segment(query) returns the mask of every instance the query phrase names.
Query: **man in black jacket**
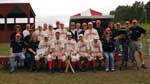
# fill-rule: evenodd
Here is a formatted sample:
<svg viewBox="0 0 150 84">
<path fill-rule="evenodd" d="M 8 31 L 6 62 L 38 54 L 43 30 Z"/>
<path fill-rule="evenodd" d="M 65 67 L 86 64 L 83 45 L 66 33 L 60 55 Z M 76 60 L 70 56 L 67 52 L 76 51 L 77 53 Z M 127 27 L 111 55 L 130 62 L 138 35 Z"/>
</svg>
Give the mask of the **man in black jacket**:
<svg viewBox="0 0 150 84">
<path fill-rule="evenodd" d="M 60 22 L 58 21 L 56 21 L 56 27 L 53 29 L 56 30 L 60 28 Z"/>
<path fill-rule="evenodd" d="M 69 32 L 71 32 L 72 38 L 73 39 L 77 41 L 77 32 L 75 28 L 76 27 L 75 22 L 71 22 L 71 23 L 70 27 Z"/>
<path fill-rule="evenodd" d="M 103 33 L 103 28 L 101 26 L 101 20 L 96 20 L 96 25 L 95 29 L 96 29 L 99 35 L 100 40 L 101 40 Z"/>
</svg>

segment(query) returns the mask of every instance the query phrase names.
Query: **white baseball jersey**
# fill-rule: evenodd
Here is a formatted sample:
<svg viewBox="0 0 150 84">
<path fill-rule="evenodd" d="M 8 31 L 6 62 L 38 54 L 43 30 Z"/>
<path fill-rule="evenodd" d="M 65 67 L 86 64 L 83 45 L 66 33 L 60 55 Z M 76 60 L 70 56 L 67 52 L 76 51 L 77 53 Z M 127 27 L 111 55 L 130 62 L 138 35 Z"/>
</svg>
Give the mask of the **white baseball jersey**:
<svg viewBox="0 0 150 84">
<path fill-rule="evenodd" d="M 77 51 L 80 52 L 87 52 L 89 49 L 89 44 L 87 40 L 82 41 L 84 42 L 78 41 L 77 46 Z"/>
<path fill-rule="evenodd" d="M 76 45 L 76 41 L 72 39 L 70 40 L 66 40 L 64 44 L 64 48 L 66 53 L 72 53 L 70 52 L 76 53 L 77 48 Z"/>
<path fill-rule="evenodd" d="M 53 55 L 57 56 L 55 55 L 59 56 L 62 56 L 63 51 L 62 51 L 64 48 L 64 43 L 60 38 L 59 40 L 55 39 L 52 41 L 52 46 L 53 52 L 52 50 Z"/>
<path fill-rule="evenodd" d="M 91 41 L 95 38 L 94 37 L 98 36 L 96 37 L 99 37 L 98 33 L 96 29 L 93 28 L 91 29 L 86 30 L 84 34 L 84 38 L 89 41 Z"/>
<path fill-rule="evenodd" d="M 80 57 L 88 57 L 89 55 L 88 50 L 89 52 L 89 45 L 88 41 L 84 40 L 83 42 L 79 41 L 78 40 L 77 49 L 78 52 Z"/>
<path fill-rule="evenodd" d="M 44 40 L 43 39 L 43 37 L 44 31 L 41 31 L 37 30 L 32 34 L 34 34 L 38 37 L 38 41 Z"/>
<path fill-rule="evenodd" d="M 49 48 L 51 51 L 51 46 L 50 41 L 45 42 L 47 41 L 43 40 L 41 40 L 38 47 L 40 49 L 45 49 L 45 53 L 46 51 L 47 53 Z"/>
<path fill-rule="evenodd" d="M 49 30 L 48 33 L 49 40 L 51 40 L 55 39 L 55 30 L 51 29 L 53 30 Z"/>
<path fill-rule="evenodd" d="M 102 48 L 102 44 L 100 40 L 98 40 L 95 44 L 94 40 L 92 41 L 90 41 L 90 46 L 91 52 L 102 52 L 103 51 Z"/>
<path fill-rule="evenodd" d="M 65 29 L 58 29 L 55 31 L 59 31 L 60 33 L 60 39 L 65 40 L 63 39 L 67 39 L 67 30 Z"/>
</svg>

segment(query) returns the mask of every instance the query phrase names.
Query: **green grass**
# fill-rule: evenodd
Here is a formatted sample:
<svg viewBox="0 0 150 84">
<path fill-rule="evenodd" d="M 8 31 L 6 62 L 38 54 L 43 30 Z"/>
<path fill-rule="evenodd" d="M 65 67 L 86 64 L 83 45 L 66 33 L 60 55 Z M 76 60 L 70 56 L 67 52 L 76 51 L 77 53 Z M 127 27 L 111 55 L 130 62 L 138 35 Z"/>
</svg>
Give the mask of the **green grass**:
<svg viewBox="0 0 150 84">
<path fill-rule="evenodd" d="M 7 43 L 0 43 L 0 56 L 4 56 L 2 55 L 7 56 L 9 55 L 9 44 Z"/>
<path fill-rule="evenodd" d="M 82 72 L 74 74 L 68 73 L 58 73 L 50 74 L 45 72 L 33 73 L 24 71 L 20 71 L 12 74 L 9 74 L 7 70 L 6 71 L 2 70 L 0 70 L 0 84 L 150 84 L 150 74 L 149 76 L 150 71 L 148 70 L 135 71 L 135 70 L 118 71 L 114 72 L 106 72 L 100 71 L 96 73 L 88 72 Z"/>
<path fill-rule="evenodd" d="M 150 24 L 141 24 L 141 26 L 147 30 L 149 30 L 150 32 Z"/>
<path fill-rule="evenodd" d="M 51 74 L 46 71 L 47 72 L 43 71 L 38 73 L 34 72 L 29 72 L 25 70 L 20 70 L 10 75 L 8 69 L 2 68 L 0 68 L 0 84 L 150 84 L 150 69 L 146 70 L 140 69 L 140 71 L 136 71 L 135 69 L 131 68 L 128 70 L 119 71 L 117 67 L 117 70 L 114 72 L 110 72 L 98 71 L 95 73 L 88 71 L 90 72 L 79 72 L 75 74 L 69 73 L 57 73 Z M 4 44 L 0 44 L 0 55 L 9 55 L 9 48 L 8 43 L 2 43 Z M 145 54 L 146 48 L 146 39 L 150 39 L 150 35 L 148 35 L 144 38 L 143 43 L 143 50 Z M 150 66 L 150 56 L 145 56 L 145 63 L 148 65 L 146 66 Z M 150 26 L 144 25 L 144 28 L 148 29 Z"/>
</svg>

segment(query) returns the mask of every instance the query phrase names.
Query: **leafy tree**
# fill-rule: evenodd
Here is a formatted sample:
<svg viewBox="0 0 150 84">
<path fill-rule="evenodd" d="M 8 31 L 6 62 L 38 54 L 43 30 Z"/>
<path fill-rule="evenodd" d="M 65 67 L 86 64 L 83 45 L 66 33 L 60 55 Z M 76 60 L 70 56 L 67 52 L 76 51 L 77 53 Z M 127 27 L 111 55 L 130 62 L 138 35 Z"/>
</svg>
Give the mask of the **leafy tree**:
<svg viewBox="0 0 150 84">
<path fill-rule="evenodd" d="M 147 5 L 146 3 L 144 9 L 145 7 L 145 22 L 146 22 L 150 23 L 150 0 L 149 1 L 148 3 L 147 1 Z"/>
</svg>

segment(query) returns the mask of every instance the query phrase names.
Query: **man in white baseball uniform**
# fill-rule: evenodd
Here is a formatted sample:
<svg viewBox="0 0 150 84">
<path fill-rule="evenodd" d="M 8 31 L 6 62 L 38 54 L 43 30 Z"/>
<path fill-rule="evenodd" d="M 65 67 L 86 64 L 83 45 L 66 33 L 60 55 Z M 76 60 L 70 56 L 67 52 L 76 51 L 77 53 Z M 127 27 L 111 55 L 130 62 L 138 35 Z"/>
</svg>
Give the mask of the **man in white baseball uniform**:
<svg viewBox="0 0 150 84">
<path fill-rule="evenodd" d="M 43 30 L 44 32 L 48 32 L 48 25 L 49 24 L 45 23 L 43 25 Z"/>
<path fill-rule="evenodd" d="M 49 25 L 48 30 L 48 36 L 50 41 L 53 41 L 51 40 L 55 39 L 55 31 L 52 26 L 53 25 Z"/>
<path fill-rule="evenodd" d="M 48 65 L 49 69 L 51 69 L 51 65 L 50 67 L 51 63 L 50 65 L 51 61 L 50 63 L 51 59 L 51 55 L 49 54 L 51 51 L 51 45 L 49 40 L 48 39 L 48 35 L 46 34 L 42 35 L 44 36 L 44 39 L 40 41 L 39 45 L 38 49 L 39 48 L 37 51 L 37 55 L 35 56 L 36 66 L 37 71 L 39 71 L 41 66 L 41 64 L 39 60 L 42 58 L 44 58 L 48 61 L 49 67 Z"/>
<path fill-rule="evenodd" d="M 65 63 L 66 57 L 64 55 L 64 40 L 61 40 L 60 37 L 60 32 L 57 30 L 56 29 L 55 36 L 56 37 L 52 42 L 52 66 L 53 68 L 57 68 L 60 72 L 64 72 L 63 71 L 65 67 Z M 58 67 L 55 67 L 55 63 L 57 60 L 58 64 Z"/>
<path fill-rule="evenodd" d="M 42 29 L 42 26 L 38 26 L 38 29 L 34 32 L 32 33 L 37 36 L 38 40 L 39 41 L 43 40 L 43 36 L 44 32 Z"/>
<path fill-rule="evenodd" d="M 89 54 L 90 56 L 89 51 L 89 42 L 88 41 L 84 39 L 83 34 L 80 34 L 79 36 L 79 40 L 77 44 L 77 51 L 80 57 L 80 66 L 83 71 L 83 62 L 85 62 L 85 58 L 87 61 L 89 58 Z M 87 70 L 89 66 L 89 62 L 87 62 L 86 64 L 86 68 Z"/>
<path fill-rule="evenodd" d="M 70 56 L 71 60 L 71 62 L 74 69 L 76 67 L 74 66 L 79 64 L 79 55 L 77 55 L 77 44 L 75 40 L 71 38 L 73 37 L 72 36 L 70 32 L 67 32 L 67 41 L 66 39 L 64 46 L 65 46 L 64 50 L 65 48 L 65 54 L 66 58 L 68 56 Z M 80 68 L 79 65 L 78 67 Z"/>
<path fill-rule="evenodd" d="M 91 22 L 88 23 L 88 28 L 85 32 L 84 34 L 84 38 L 89 41 L 93 40 L 95 36 L 98 36 L 99 37 L 97 30 L 93 28 L 93 23 Z"/>
<path fill-rule="evenodd" d="M 63 39 L 67 39 L 67 31 L 64 27 L 64 24 L 62 23 L 60 23 L 60 28 L 56 30 L 59 31 L 60 35 L 60 39 L 65 40 Z"/>
<path fill-rule="evenodd" d="M 91 62 L 92 66 L 92 70 L 95 72 L 96 65 L 96 61 L 98 57 L 100 61 L 101 60 L 103 59 L 103 55 L 102 44 L 100 40 L 99 41 L 99 37 L 93 37 L 95 38 L 91 41 L 90 42 L 90 55 L 91 53 L 89 60 Z"/>
</svg>

